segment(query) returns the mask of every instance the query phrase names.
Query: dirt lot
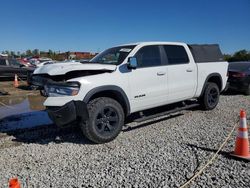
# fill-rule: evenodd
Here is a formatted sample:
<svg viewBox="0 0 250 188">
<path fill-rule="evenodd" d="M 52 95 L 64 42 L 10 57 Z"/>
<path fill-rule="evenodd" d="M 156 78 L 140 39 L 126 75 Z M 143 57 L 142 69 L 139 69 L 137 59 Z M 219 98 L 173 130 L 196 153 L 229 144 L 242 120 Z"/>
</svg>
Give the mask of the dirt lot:
<svg viewBox="0 0 250 188">
<path fill-rule="evenodd" d="M 61 187 L 178 187 L 182 185 L 214 155 L 239 118 L 239 112 L 241 108 L 245 109 L 250 118 L 250 97 L 238 94 L 226 94 L 222 95 L 218 106 L 215 110 L 206 112 L 196 109 L 181 112 L 142 123 L 129 123 L 117 139 L 110 143 L 98 145 L 93 144 L 83 137 L 80 129 L 74 127 L 61 130 L 53 125 L 46 115 L 41 104 L 44 98 L 39 97 L 38 92 L 23 89 L 17 92 L 15 88 L 10 96 L 1 96 L 0 101 L 8 106 L 0 106 L 0 114 L 7 113 L 0 121 L 0 186 L 7 187 L 9 177 L 18 177 L 24 187 Z M 189 187 L 250 187 L 250 163 L 245 161 L 232 159 L 227 153 L 233 151 L 236 134 L 236 130 L 219 154 L 217 160 L 206 169 L 203 174 L 191 183 Z M 12 97 L 24 97 L 17 102 L 6 102 Z M 12 114 L 13 110 L 8 111 L 9 106 L 20 109 L 14 112 L 20 115 Z M 36 98 L 30 101 L 29 96 Z"/>
</svg>

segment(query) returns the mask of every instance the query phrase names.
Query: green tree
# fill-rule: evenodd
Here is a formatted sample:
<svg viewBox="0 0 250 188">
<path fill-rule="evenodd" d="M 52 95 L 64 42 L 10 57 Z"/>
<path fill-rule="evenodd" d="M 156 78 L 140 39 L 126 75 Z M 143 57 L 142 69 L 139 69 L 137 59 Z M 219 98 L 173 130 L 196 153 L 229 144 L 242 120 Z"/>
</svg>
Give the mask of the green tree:
<svg viewBox="0 0 250 188">
<path fill-rule="evenodd" d="M 33 55 L 38 56 L 39 56 L 40 53 L 38 49 L 34 49 L 33 51 Z"/>
<path fill-rule="evenodd" d="M 50 49 L 49 48 L 48 54 L 49 58 L 52 58 L 53 60 L 53 51 Z"/>
<path fill-rule="evenodd" d="M 224 60 L 226 61 L 228 61 L 233 57 L 229 54 L 224 54 Z"/>
<path fill-rule="evenodd" d="M 237 61 L 247 61 L 248 60 L 247 56 L 248 52 L 245 50 L 241 50 L 237 52 L 236 52 L 233 57 L 235 57 L 233 58 Z"/>
<path fill-rule="evenodd" d="M 244 49 L 242 50 L 240 50 L 236 52 L 232 55 L 226 54 L 224 55 L 224 59 L 230 62 L 235 61 L 250 61 L 250 51 L 248 51 Z"/>
<path fill-rule="evenodd" d="M 27 50 L 26 51 L 26 56 L 33 56 L 33 54 L 31 50 L 29 49 Z"/>
<path fill-rule="evenodd" d="M 11 51 L 10 54 L 13 58 L 15 56 L 15 52 L 13 51 Z"/>
</svg>

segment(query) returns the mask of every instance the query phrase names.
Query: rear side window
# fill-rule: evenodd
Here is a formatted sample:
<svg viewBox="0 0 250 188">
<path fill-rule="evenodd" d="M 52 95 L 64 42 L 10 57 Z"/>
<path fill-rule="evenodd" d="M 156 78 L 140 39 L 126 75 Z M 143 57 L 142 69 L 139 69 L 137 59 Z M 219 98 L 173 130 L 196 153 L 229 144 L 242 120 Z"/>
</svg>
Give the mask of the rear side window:
<svg viewBox="0 0 250 188">
<path fill-rule="evenodd" d="M 161 57 L 160 53 L 159 46 L 147 46 L 143 47 L 137 52 L 135 56 L 137 59 L 138 67 L 149 67 L 160 66 L 161 64 Z"/>
<path fill-rule="evenodd" d="M 189 63 L 189 59 L 185 49 L 183 46 L 173 45 L 165 45 L 163 46 L 167 56 L 168 60 L 168 64 L 184 64 Z"/>
<path fill-rule="evenodd" d="M 6 60 L 4 59 L 0 59 L 0 65 L 6 65 Z"/>
</svg>

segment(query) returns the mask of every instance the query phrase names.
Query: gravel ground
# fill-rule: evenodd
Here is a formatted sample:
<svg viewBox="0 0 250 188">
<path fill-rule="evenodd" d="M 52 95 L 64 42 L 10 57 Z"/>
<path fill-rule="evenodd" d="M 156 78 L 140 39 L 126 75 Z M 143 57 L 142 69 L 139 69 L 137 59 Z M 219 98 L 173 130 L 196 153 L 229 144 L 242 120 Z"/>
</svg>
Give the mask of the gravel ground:
<svg viewBox="0 0 250 188">
<path fill-rule="evenodd" d="M 134 123 L 130 123 L 118 137 L 113 142 L 100 145 L 94 145 L 83 138 L 79 129 L 75 128 L 60 130 L 53 126 L 44 126 L 39 128 L 22 130 L 0 134 L 0 183 L 1 187 L 7 187 L 8 178 L 17 176 L 25 187 L 45 187 L 178 187 L 182 185 L 211 158 L 227 136 L 238 119 L 240 107 L 246 109 L 250 118 L 250 97 L 239 95 L 225 95 L 221 97 L 219 105 L 215 110 L 206 112 L 198 110 L 184 111 L 164 118 L 138 124 Z M 233 135 L 218 156 L 217 160 L 205 170 L 203 174 L 193 181 L 189 187 L 250 187 L 250 163 L 233 159 L 226 153 L 233 151 L 235 139 L 236 130 Z"/>
</svg>

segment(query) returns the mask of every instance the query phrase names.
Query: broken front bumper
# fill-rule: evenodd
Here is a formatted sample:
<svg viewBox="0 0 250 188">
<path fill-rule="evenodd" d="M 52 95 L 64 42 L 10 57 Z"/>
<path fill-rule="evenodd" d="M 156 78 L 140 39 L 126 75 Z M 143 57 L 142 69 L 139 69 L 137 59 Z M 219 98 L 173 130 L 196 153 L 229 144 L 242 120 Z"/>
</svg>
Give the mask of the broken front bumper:
<svg viewBox="0 0 250 188">
<path fill-rule="evenodd" d="M 77 120 L 81 120 L 85 121 L 88 120 L 89 116 L 87 108 L 87 104 L 82 101 L 71 101 L 60 107 L 47 107 L 47 111 L 49 116 L 51 119 L 57 126 L 62 127 L 66 127 L 70 125 L 72 123 Z"/>
</svg>

